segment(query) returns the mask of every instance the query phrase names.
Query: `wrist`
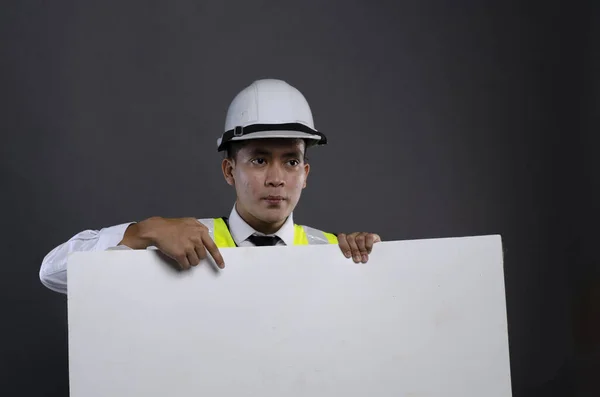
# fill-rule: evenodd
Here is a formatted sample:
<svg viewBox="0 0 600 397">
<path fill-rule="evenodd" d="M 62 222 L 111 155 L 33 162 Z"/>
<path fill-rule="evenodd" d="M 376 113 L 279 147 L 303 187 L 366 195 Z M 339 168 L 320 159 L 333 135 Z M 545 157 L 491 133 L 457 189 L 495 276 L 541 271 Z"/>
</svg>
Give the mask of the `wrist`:
<svg viewBox="0 0 600 397">
<path fill-rule="evenodd" d="M 131 224 L 126 230 L 123 239 L 119 244 L 125 245 L 133 249 L 145 249 L 148 247 L 153 245 L 155 240 L 155 229 L 156 221 L 160 219 L 159 217 L 152 217 L 137 223 Z"/>
</svg>

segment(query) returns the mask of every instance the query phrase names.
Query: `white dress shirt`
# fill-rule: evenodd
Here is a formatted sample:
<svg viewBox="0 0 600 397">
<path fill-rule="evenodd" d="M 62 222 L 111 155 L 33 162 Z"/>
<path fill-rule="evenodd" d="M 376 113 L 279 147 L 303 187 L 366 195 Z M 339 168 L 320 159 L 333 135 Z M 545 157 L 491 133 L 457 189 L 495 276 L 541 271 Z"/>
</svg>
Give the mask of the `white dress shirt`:
<svg viewBox="0 0 600 397">
<path fill-rule="evenodd" d="M 70 253 L 81 251 L 102 251 L 116 247 L 123 238 L 128 227 L 135 222 L 129 222 L 96 230 L 86 230 L 78 233 L 67 241 L 61 244 L 48 253 L 43 260 L 39 274 L 42 284 L 51 290 L 65 294 L 67 293 L 67 260 Z M 255 246 L 247 238 L 254 234 L 264 236 L 264 234 L 256 231 L 244 221 L 238 213 L 234 205 L 228 220 L 230 232 L 236 244 L 241 247 Z M 293 245 L 295 232 L 292 213 L 283 225 L 273 236 L 277 236 L 281 239 L 276 245 Z M 198 219 L 201 223 L 203 219 Z"/>
<path fill-rule="evenodd" d="M 265 234 L 258 232 L 245 222 L 238 213 L 234 205 L 228 220 L 230 232 L 236 244 L 241 247 L 248 246 L 253 246 L 254 244 L 247 240 L 253 234 L 261 236 L 265 236 Z M 268 236 L 276 236 L 280 238 L 276 245 L 293 245 L 295 232 L 292 213 L 277 232 Z"/>
</svg>

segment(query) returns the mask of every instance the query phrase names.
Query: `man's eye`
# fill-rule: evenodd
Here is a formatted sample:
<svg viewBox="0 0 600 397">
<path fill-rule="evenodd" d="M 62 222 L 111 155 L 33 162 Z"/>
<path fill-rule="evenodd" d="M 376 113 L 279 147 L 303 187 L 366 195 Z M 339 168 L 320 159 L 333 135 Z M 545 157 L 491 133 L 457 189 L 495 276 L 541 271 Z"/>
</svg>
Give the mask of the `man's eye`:
<svg viewBox="0 0 600 397">
<path fill-rule="evenodd" d="M 259 165 L 261 165 L 265 163 L 265 159 L 261 158 L 257 158 L 252 160 L 252 163 Z"/>
<path fill-rule="evenodd" d="M 299 163 L 299 161 L 297 160 L 290 160 L 289 162 L 291 166 L 297 166 Z"/>
</svg>

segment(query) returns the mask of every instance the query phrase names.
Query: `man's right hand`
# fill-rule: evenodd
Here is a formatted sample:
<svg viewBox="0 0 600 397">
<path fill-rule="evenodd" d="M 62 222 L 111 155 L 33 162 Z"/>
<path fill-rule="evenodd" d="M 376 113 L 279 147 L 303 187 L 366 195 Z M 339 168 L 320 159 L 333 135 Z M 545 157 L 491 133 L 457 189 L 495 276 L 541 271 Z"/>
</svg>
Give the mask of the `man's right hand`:
<svg viewBox="0 0 600 397">
<path fill-rule="evenodd" d="M 155 246 L 163 253 L 176 261 L 182 269 L 188 269 L 192 266 L 198 265 L 201 260 L 207 257 L 208 251 L 220 268 L 224 268 L 224 261 L 216 245 L 210 236 L 208 228 L 196 219 L 192 218 L 172 218 L 152 217 L 138 223 L 134 223 L 128 227 L 123 238 L 120 243 L 134 249 L 144 249 L 150 246 Z"/>
</svg>

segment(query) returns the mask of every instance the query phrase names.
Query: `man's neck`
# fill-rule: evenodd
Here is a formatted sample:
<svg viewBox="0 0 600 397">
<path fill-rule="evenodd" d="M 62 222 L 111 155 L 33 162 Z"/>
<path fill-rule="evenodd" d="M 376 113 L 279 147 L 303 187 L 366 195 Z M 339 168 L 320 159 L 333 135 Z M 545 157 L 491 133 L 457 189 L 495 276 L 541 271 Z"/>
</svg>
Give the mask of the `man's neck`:
<svg viewBox="0 0 600 397">
<path fill-rule="evenodd" d="M 260 220 L 253 216 L 248 212 L 243 209 L 242 210 L 236 201 L 235 208 L 239 216 L 251 227 L 255 230 L 261 233 L 269 235 L 269 234 L 273 234 L 280 230 L 284 223 L 286 222 L 287 218 L 282 221 L 275 223 L 267 223 Z"/>
</svg>

